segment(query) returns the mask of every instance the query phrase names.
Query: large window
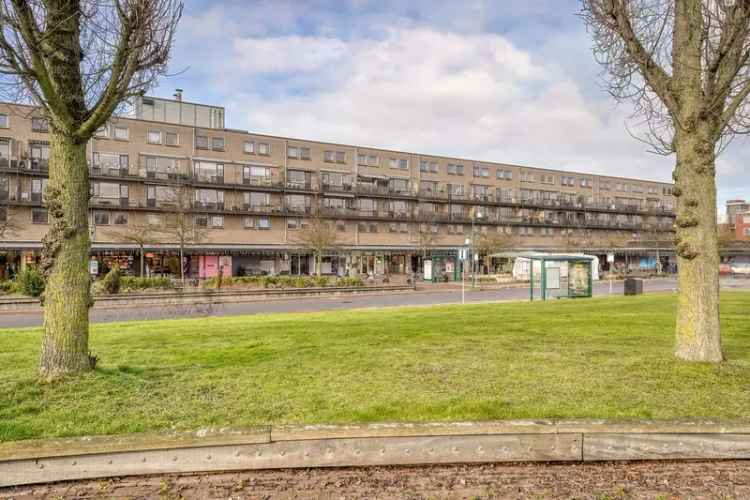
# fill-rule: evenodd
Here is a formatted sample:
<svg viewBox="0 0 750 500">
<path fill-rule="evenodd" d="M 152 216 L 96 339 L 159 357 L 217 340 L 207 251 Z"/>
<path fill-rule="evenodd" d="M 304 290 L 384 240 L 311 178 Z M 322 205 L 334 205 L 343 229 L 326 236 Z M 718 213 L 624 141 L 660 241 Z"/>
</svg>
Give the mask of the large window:
<svg viewBox="0 0 750 500">
<path fill-rule="evenodd" d="M 142 161 L 145 163 L 145 175 L 147 178 L 158 179 L 177 179 L 181 168 L 181 160 L 176 158 L 171 158 L 158 156 L 145 156 Z M 144 177 L 144 173 L 142 170 L 140 175 Z"/>
<path fill-rule="evenodd" d="M 129 161 L 128 155 L 124 155 L 112 153 L 93 152 L 93 173 L 104 175 L 119 176 L 127 173 L 128 169 Z"/>
<path fill-rule="evenodd" d="M 97 203 L 116 206 L 117 205 L 127 205 L 128 201 L 128 187 L 126 184 L 122 184 L 102 182 L 95 182 L 92 186 L 92 190 L 94 198 L 92 201 Z"/>
<path fill-rule="evenodd" d="M 271 169 L 267 167 L 251 166 L 243 166 L 243 183 L 245 184 L 262 185 L 269 184 L 272 178 L 271 173 Z"/>
<path fill-rule="evenodd" d="M 293 187 L 305 189 L 310 187 L 310 180 L 311 176 L 309 172 L 298 170 L 288 170 L 287 175 L 287 184 L 291 187 Z"/>
<path fill-rule="evenodd" d="M 48 179 L 40 179 L 36 178 L 32 180 L 31 200 L 35 202 L 41 202 L 43 199 L 43 195 L 45 191 L 47 185 Z"/>
<path fill-rule="evenodd" d="M 194 194 L 195 206 L 197 207 L 211 209 L 223 209 L 224 205 L 224 192 L 220 190 L 208 189 L 196 189 Z"/>
<path fill-rule="evenodd" d="M 296 212 L 308 212 L 311 207 L 311 200 L 309 196 L 296 194 L 286 195 L 286 206 L 288 210 Z"/>
<path fill-rule="evenodd" d="M 220 163 L 201 161 L 194 161 L 194 175 L 197 181 L 211 183 L 224 183 L 224 165 Z"/>
<path fill-rule="evenodd" d="M 269 193 L 253 192 L 244 192 L 243 195 L 243 201 L 246 208 L 259 209 L 263 209 L 267 208 L 271 206 L 271 196 Z"/>
<path fill-rule="evenodd" d="M 4 113 L 0 113 L 0 128 L 9 128 L 9 117 L 8 115 Z"/>
<path fill-rule="evenodd" d="M 409 189 L 408 179 L 396 178 L 390 178 L 389 181 L 389 191 L 396 193 L 407 193 Z"/>
<path fill-rule="evenodd" d="M 33 208 L 32 211 L 32 223 L 37 224 L 48 224 L 48 211 L 44 208 Z"/>
<path fill-rule="evenodd" d="M 45 118 L 37 117 L 32 117 L 31 121 L 31 125 L 32 131 L 37 132 L 48 132 L 48 122 Z"/>
</svg>

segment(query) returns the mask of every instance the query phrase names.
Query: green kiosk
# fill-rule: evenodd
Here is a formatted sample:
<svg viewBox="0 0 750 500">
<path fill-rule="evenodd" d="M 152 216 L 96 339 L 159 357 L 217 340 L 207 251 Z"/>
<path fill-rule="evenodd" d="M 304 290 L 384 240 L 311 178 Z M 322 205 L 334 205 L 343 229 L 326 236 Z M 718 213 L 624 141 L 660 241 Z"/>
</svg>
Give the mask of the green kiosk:
<svg viewBox="0 0 750 500">
<path fill-rule="evenodd" d="M 528 272 L 530 284 L 530 301 L 535 300 L 535 290 L 539 290 L 537 297 L 543 300 L 550 298 L 592 298 L 593 286 L 593 275 L 592 268 L 594 257 L 583 255 L 530 253 L 519 255 L 515 258 L 528 259 Z"/>
</svg>

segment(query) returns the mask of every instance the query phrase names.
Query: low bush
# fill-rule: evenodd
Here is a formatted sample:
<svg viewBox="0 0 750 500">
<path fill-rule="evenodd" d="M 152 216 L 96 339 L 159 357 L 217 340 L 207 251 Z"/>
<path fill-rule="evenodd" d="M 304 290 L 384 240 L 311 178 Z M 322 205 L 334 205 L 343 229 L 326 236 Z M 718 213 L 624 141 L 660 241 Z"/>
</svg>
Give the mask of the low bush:
<svg viewBox="0 0 750 500">
<path fill-rule="evenodd" d="M 171 280 L 166 277 L 142 277 L 124 276 L 120 278 L 120 285 L 122 289 L 131 290 L 162 289 L 169 289 L 173 288 Z"/>
<path fill-rule="evenodd" d="M 37 297 L 41 296 L 45 288 L 45 281 L 43 275 L 36 267 L 27 266 L 19 273 L 18 273 L 15 279 L 13 290 L 17 293 L 33 297 Z"/>
<path fill-rule="evenodd" d="M 364 286 L 362 279 L 358 277 L 350 277 L 334 278 L 327 276 L 294 276 L 284 275 L 282 276 L 255 276 L 251 277 L 247 276 L 227 277 L 222 279 L 222 288 L 236 287 L 253 288 L 272 288 L 276 289 L 291 288 L 301 288 L 328 287 L 332 286 L 343 287 Z M 217 289 L 219 281 L 217 276 L 204 281 L 202 287 L 209 289 Z"/>
<path fill-rule="evenodd" d="M 10 280 L 6 280 L 4 281 L 0 281 L 0 293 L 10 293 L 14 292 L 14 282 Z"/>
</svg>

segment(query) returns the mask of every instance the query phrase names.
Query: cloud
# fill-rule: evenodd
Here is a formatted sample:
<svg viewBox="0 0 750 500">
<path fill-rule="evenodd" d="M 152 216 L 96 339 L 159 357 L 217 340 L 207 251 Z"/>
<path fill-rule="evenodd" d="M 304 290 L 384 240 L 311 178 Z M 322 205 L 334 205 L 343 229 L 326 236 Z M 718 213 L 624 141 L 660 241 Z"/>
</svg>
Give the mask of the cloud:
<svg viewBox="0 0 750 500">
<path fill-rule="evenodd" d="M 299 81 L 301 71 L 311 80 L 324 79 L 328 85 L 300 95 L 285 93 L 269 98 L 259 97 L 250 91 L 233 95 L 231 111 L 240 126 L 269 133 L 495 161 L 647 177 L 666 181 L 670 175 L 669 161 L 643 154 L 644 146 L 627 136 L 624 126 L 627 112 L 602 99 L 588 97 L 559 64 L 539 61 L 531 52 L 519 49 L 508 39 L 498 34 L 461 34 L 422 28 L 393 28 L 381 38 L 346 41 L 322 37 L 275 37 L 268 42 L 251 39 L 234 44 L 242 52 L 249 46 L 263 45 L 258 61 L 244 67 L 237 65 L 235 70 L 251 78 L 261 73 L 289 71 L 288 79 Z M 306 63 L 299 69 L 285 62 L 266 61 L 266 48 L 271 46 L 283 61 L 300 60 L 310 53 Z"/>
</svg>

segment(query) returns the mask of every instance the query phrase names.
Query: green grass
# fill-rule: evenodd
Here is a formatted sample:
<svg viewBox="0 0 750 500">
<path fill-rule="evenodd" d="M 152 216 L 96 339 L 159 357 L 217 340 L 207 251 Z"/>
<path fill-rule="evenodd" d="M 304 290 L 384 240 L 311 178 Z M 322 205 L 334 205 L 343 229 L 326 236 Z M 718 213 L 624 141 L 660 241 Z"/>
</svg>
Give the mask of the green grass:
<svg viewBox="0 0 750 500">
<path fill-rule="evenodd" d="M 0 330 L 0 441 L 45 437 L 126 433 L 155 430 L 290 423 L 471 420 L 523 418 L 560 418 L 665 419 L 688 418 L 747 419 L 750 406 L 750 293 L 723 293 L 722 322 L 727 362 L 717 366 L 679 362 L 672 357 L 675 298 L 670 295 L 533 303 L 494 304 L 138 322 L 97 325 L 92 328 L 91 349 L 101 360 L 96 372 L 74 380 L 45 385 L 35 382 L 35 371 L 40 339 L 40 329 Z"/>
</svg>

